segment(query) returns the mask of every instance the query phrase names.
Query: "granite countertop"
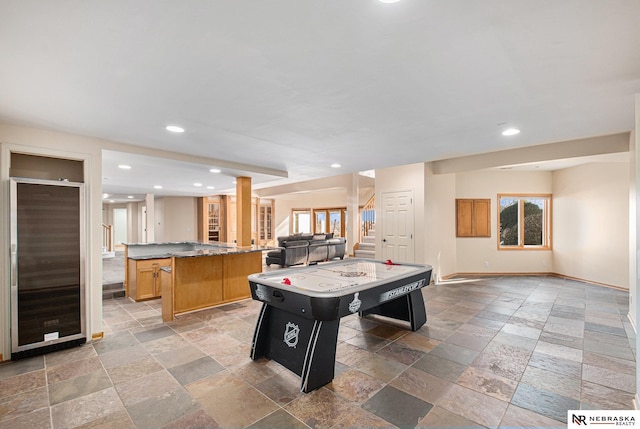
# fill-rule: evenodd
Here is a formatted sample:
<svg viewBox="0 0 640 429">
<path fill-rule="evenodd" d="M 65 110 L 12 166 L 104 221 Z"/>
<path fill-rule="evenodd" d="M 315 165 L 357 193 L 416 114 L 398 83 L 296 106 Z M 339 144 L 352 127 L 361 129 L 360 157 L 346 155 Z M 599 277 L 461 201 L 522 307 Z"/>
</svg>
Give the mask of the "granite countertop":
<svg viewBox="0 0 640 429">
<path fill-rule="evenodd" d="M 169 258 L 173 256 L 182 258 L 187 257 L 208 256 L 228 254 L 235 254 L 257 252 L 265 251 L 274 249 L 274 247 L 255 245 L 240 247 L 230 243 L 220 243 L 216 244 L 206 243 L 182 242 L 173 242 L 169 243 L 141 243 L 139 249 L 146 248 L 152 252 L 142 252 L 142 254 L 135 255 L 129 254 L 127 259 L 136 260 L 160 259 Z M 180 247 L 188 246 L 188 249 L 180 248 Z"/>
<path fill-rule="evenodd" d="M 161 259 L 169 258 L 174 254 L 170 253 L 160 253 L 156 254 L 144 255 L 132 256 L 128 256 L 128 259 L 137 260 Z"/>
<path fill-rule="evenodd" d="M 173 253 L 172 256 L 181 258 L 186 257 L 211 256 L 215 255 L 248 253 L 265 251 L 274 249 L 273 247 L 253 245 L 252 246 L 242 247 L 223 247 L 207 249 L 203 249 Z"/>
</svg>

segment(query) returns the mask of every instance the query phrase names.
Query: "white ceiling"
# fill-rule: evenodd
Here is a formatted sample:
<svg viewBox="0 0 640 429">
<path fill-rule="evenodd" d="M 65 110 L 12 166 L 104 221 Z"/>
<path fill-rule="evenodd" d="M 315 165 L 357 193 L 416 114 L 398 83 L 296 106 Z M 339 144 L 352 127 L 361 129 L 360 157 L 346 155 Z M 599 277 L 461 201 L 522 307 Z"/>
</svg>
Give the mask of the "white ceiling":
<svg viewBox="0 0 640 429">
<path fill-rule="evenodd" d="M 634 128 L 634 96 L 640 89 L 640 0 L 606 0 L 405 0 L 389 5 L 375 0 L 230 0 L 111 0 L 107 1 L 47 0 L 0 0 L 0 122 L 47 128 L 205 158 L 247 164 L 246 168 L 223 172 L 213 180 L 209 162 L 162 161 L 154 165 L 148 157 L 105 152 L 104 191 L 117 193 L 164 193 L 199 195 L 210 191 L 192 187 L 195 180 L 223 189 L 233 174 L 251 175 L 257 187 L 359 171 L 628 131 Z M 253 173 L 251 166 L 286 171 L 289 177 Z M 167 124 L 181 124 L 187 131 L 177 136 L 164 130 Z M 523 130 L 518 136 L 504 137 L 499 133 L 509 125 Z M 127 172 L 114 168 L 115 163 L 140 162 Z M 162 192 L 148 188 L 156 184 L 166 186 Z M 336 162 L 343 166 L 339 171 L 329 166 Z M 175 190 L 164 182 L 175 182 Z"/>
</svg>

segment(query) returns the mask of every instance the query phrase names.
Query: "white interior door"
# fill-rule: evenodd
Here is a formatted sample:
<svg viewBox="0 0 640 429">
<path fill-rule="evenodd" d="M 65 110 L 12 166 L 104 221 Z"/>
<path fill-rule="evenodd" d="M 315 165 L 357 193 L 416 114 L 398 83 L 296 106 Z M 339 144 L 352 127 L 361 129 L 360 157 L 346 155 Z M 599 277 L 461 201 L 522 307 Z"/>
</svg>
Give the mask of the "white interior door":
<svg viewBox="0 0 640 429">
<path fill-rule="evenodd" d="M 394 262 L 414 263 L 414 242 L 413 238 L 414 232 L 414 224 L 413 191 L 399 191 L 397 192 L 382 192 L 382 252 L 383 260 L 390 260 Z"/>
<path fill-rule="evenodd" d="M 114 242 L 117 247 L 117 250 L 122 250 L 123 248 L 122 243 L 127 242 L 127 208 L 113 208 L 114 228 Z"/>
</svg>

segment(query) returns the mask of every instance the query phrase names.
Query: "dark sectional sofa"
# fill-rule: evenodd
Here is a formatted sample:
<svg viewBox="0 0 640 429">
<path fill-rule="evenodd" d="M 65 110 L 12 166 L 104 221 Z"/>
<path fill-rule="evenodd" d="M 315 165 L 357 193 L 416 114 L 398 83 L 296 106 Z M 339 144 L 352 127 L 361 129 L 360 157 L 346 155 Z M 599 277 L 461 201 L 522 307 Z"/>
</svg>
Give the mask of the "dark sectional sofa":
<svg viewBox="0 0 640 429">
<path fill-rule="evenodd" d="M 346 238 L 334 238 L 332 234 L 297 234 L 292 236 L 278 237 L 278 244 L 279 248 L 268 252 L 266 258 L 266 265 L 276 264 L 284 267 L 325 261 L 337 258 L 343 259 L 345 254 Z"/>
</svg>

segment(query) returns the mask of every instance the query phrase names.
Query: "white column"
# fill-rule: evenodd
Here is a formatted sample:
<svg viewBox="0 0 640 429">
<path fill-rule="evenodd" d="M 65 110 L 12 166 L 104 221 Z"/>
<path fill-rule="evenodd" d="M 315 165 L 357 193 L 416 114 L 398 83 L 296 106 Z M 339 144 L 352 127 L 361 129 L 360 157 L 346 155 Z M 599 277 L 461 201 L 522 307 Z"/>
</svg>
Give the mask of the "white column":
<svg viewBox="0 0 640 429">
<path fill-rule="evenodd" d="M 347 205 L 348 219 L 346 223 L 346 235 L 347 243 L 346 252 L 352 257 L 354 253 L 353 246 L 359 239 L 360 220 L 359 217 L 359 202 L 358 173 L 352 173 L 350 182 L 347 191 Z"/>
<path fill-rule="evenodd" d="M 154 194 L 145 194 L 146 216 L 146 231 L 143 231 L 144 236 L 145 235 L 147 243 L 151 243 L 155 241 L 155 227 L 154 229 L 155 221 L 155 215 Z"/>
</svg>

